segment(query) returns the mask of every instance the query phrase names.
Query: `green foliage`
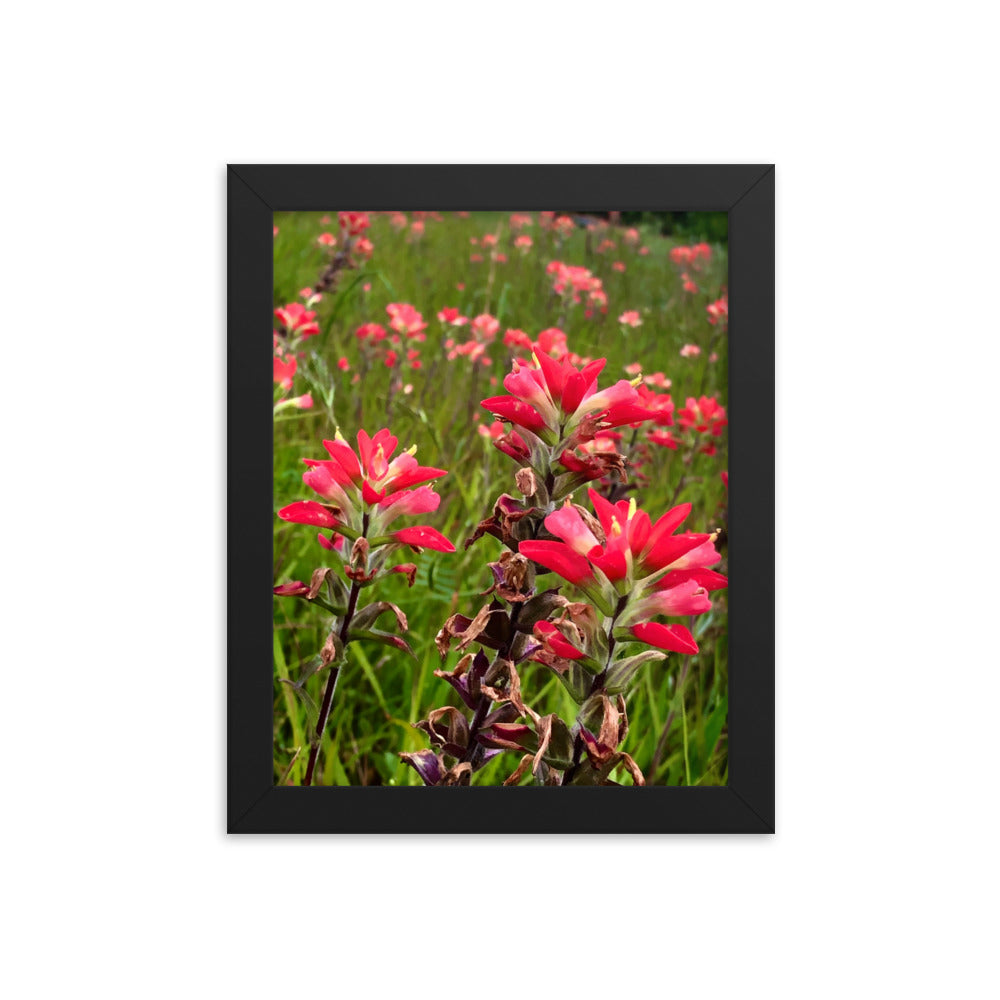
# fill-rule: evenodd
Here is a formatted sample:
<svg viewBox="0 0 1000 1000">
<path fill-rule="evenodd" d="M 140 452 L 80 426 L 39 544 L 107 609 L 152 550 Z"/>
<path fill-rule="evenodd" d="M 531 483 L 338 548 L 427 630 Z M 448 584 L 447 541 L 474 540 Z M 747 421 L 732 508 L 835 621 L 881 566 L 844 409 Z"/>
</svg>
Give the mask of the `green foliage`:
<svg viewBox="0 0 1000 1000">
<path fill-rule="evenodd" d="M 455 666 L 456 653 L 441 663 L 433 638 L 449 614 L 474 614 L 493 579 L 486 564 L 502 551 L 498 541 L 486 535 L 466 550 L 463 546 L 500 492 L 514 492 L 514 464 L 476 430 L 491 420 L 478 402 L 504 390 L 499 382 L 511 366 L 502 331 L 517 327 L 535 339 L 541 330 L 560 325 L 577 355 L 608 358 L 602 386 L 626 376 L 624 366 L 640 361 L 645 373 L 664 372 L 678 408 L 687 396 L 714 395 L 726 406 L 727 341 L 707 320 L 705 307 L 724 292 L 726 279 L 725 216 L 671 220 L 674 237 L 660 235 L 663 221 L 648 214 L 638 223 L 648 256 L 624 245 L 621 228 L 605 234 L 618 245 L 609 255 L 596 253 L 597 239 L 579 227 L 559 246 L 536 225 L 526 230 L 535 244 L 524 256 L 512 246 L 506 214 L 474 213 L 468 218 L 427 219 L 423 239 L 410 243 L 409 230 L 395 231 L 386 216 L 372 216 L 373 257 L 360 270 L 344 270 L 316 308 L 321 334 L 303 344 L 292 394 L 311 393 L 314 406 L 277 417 L 274 432 L 274 508 L 314 496 L 301 480 L 302 459 L 326 457 L 321 442 L 339 430 L 353 444 L 357 430 L 390 426 L 403 448 L 416 443 L 420 462 L 449 470 L 436 485 L 442 499 L 438 512 L 420 517 L 454 541 L 456 553 L 401 554 L 394 562 L 414 561 L 418 568 L 412 590 L 401 573 L 382 577 L 364 599 L 393 601 L 407 613 L 411 655 L 386 643 L 378 628 L 351 644 L 322 745 L 320 783 L 417 785 L 421 780 L 397 755 L 428 745 L 412 724 L 437 706 L 460 704 L 455 692 L 432 672 Z M 661 662 L 643 662 L 628 679 L 629 734 L 624 744 L 651 784 L 724 784 L 728 768 L 726 595 L 713 594 L 714 612 L 696 621 L 700 653 L 689 661 L 683 686 L 684 658 L 674 653 Z M 315 665 L 326 637 L 328 614 L 296 598 L 274 600 L 275 643 L 274 775 L 296 785 L 304 776 L 311 719 L 322 696 L 325 669 L 314 672 L 297 691 L 293 684 Z M 694 504 L 684 530 L 702 531 L 725 526 L 726 491 L 719 474 L 726 466 L 726 437 L 720 437 L 717 455 L 687 454 L 653 446 L 648 484 L 634 492 L 641 507 L 655 517 L 673 502 Z M 301 301 L 300 288 L 315 285 L 330 256 L 315 240 L 321 231 L 337 232 L 335 211 L 332 225 L 320 225 L 321 213 L 276 213 L 274 305 Z M 382 363 L 363 363 L 355 330 L 364 323 L 388 325 L 385 306 L 393 302 L 411 302 L 428 324 L 418 367 L 391 371 Z M 318 530 L 274 520 L 275 583 L 309 579 L 314 567 L 334 564 L 315 539 Z M 444 328 L 435 315 L 449 305 L 469 317 L 488 311 L 502 321 L 487 366 L 445 360 L 444 339 L 467 337 L 468 329 Z M 589 268 L 602 279 L 609 298 L 607 313 L 585 317 L 581 305 L 565 311 L 544 268 L 553 259 Z M 571 719 L 576 712 L 558 679 L 538 663 L 521 666 L 523 697 L 540 713 L 557 712 Z M 668 251 L 679 241 L 710 240 L 714 254 L 707 269 L 694 275 L 700 292 L 685 293 Z M 501 783 L 516 767 L 517 756 L 504 752 L 476 774 L 476 783 Z M 495 232 L 507 263 L 491 263 L 488 251 L 469 243 Z M 640 328 L 621 327 L 616 317 L 635 308 L 642 316 Z M 682 358 L 681 346 L 699 344 L 700 357 Z M 557 586 L 558 578 L 541 576 L 539 586 Z M 612 269 L 614 259 L 626 262 L 624 274 Z M 477 250 L 487 258 L 479 264 L 469 260 Z"/>
</svg>

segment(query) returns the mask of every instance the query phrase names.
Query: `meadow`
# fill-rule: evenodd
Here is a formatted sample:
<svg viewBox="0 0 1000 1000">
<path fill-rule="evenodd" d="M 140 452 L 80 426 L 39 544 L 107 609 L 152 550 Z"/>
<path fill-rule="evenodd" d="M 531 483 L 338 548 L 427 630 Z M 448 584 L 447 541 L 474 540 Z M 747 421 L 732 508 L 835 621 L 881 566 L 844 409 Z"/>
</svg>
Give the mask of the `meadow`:
<svg viewBox="0 0 1000 1000">
<path fill-rule="evenodd" d="M 727 522 L 727 251 L 719 229 L 663 232 L 664 218 L 595 217 L 570 212 L 468 213 L 330 213 L 274 215 L 275 397 L 274 450 L 274 778 L 278 783 L 303 784 L 331 667 L 340 670 L 309 781 L 326 785 L 420 785 L 429 772 L 468 759 L 472 766 L 445 783 L 501 784 L 519 769 L 513 783 L 580 781 L 589 759 L 594 783 L 725 785 L 728 773 L 726 564 Z M 609 555 L 619 529 L 612 506 L 626 519 L 643 510 L 654 523 L 667 511 L 690 504 L 682 528 L 713 554 L 682 573 L 686 599 L 647 619 L 668 625 L 676 646 L 655 642 L 661 624 L 627 637 L 612 619 L 627 602 L 642 540 L 631 554 L 602 626 L 587 627 L 579 609 L 600 592 L 584 592 L 532 556 L 528 582 L 512 602 L 560 585 L 578 617 L 538 621 L 517 657 L 501 640 L 485 644 L 517 669 L 500 681 L 502 714 L 486 718 L 460 690 L 473 673 L 480 642 L 462 643 L 462 621 L 436 643 L 443 626 L 457 615 L 471 619 L 493 599 L 497 617 L 506 585 L 497 568 L 518 546 L 503 515 L 466 547 L 503 494 L 533 509 L 536 522 L 524 551 L 543 557 L 557 523 L 583 523 Z M 372 437 L 383 427 L 432 472 L 437 496 L 406 522 L 431 527 L 455 547 L 393 542 L 376 554 L 329 526 L 338 487 L 329 487 L 327 513 L 317 512 L 317 462 L 331 459 L 322 442 L 343 440 L 371 468 L 359 430 Z M 599 389 L 617 385 L 635 420 L 590 428 L 553 475 L 526 488 L 523 474 L 547 439 L 513 404 L 480 405 L 494 398 L 548 370 L 551 357 L 562 372 L 595 370 L 600 359 Z M 603 718 L 581 728 L 581 699 L 600 688 L 627 641 L 645 642 L 664 652 L 636 664 L 621 690 L 605 684 Z M 387 607 L 380 622 L 341 647 L 336 643 L 338 594 L 347 602 L 389 601 L 401 610 L 406 628 Z M 566 762 L 538 745 L 562 732 L 569 740 Z M 577 698 L 567 680 L 572 667 L 592 685 Z M 556 496 L 559 482 L 572 484 L 572 496 Z M 525 726 L 520 699 L 535 713 Z M 416 568 L 389 573 L 393 561 Z"/>
</svg>

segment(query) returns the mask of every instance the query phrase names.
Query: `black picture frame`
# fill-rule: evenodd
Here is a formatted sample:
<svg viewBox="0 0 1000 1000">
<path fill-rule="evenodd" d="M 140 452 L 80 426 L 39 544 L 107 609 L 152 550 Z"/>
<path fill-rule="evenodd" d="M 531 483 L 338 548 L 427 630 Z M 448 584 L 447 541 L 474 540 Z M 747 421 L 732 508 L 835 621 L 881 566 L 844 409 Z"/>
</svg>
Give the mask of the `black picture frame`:
<svg viewBox="0 0 1000 1000">
<path fill-rule="evenodd" d="M 228 553 L 227 828 L 233 833 L 774 833 L 774 165 L 238 165 L 228 167 Z M 729 215 L 729 412 L 730 416 L 729 571 L 729 784 L 721 787 L 567 788 L 278 787 L 274 784 L 272 752 L 273 688 L 272 637 L 272 428 L 273 212 L 291 210 L 542 210 L 560 206 L 583 210 L 726 211 Z"/>
</svg>

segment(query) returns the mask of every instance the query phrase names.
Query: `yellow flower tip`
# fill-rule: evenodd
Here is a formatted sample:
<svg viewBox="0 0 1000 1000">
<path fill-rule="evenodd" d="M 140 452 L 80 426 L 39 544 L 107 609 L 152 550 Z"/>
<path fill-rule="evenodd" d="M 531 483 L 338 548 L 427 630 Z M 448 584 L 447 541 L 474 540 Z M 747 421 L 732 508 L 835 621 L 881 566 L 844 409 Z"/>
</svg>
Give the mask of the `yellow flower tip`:
<svg viewBox="0 0 1000 1000">
<path fill-rule="evenodd" d="M 335 429 L 334 439 L 340 442 L 346 443 L 346 440 L 342 434 L 338 425 Z"/>
<path fill-rule="evenodd" d="M 637 504 L 635 498 L 631 497 L 629 500 L 628 511 L 628 519 L 629 521 L 633 518 L 636 513 L 637 509 Z"/>
<path fill-rule="evenodd" d="M 405 453 L 411 456 L 415 455 L 417 451 L 417 444 L 413 444 L 409 449 L 407 449 Z"/>
<path fill-rule="evenodd" d="M 633 387 L 637 387 L 643 382 L 643 377 L 641 373 L 631 380 L 630 381 L 630 385 Z"/>
<path fill-rule="evenodd" d="M 621 536 L 622 532 L 622 528 L 619 521 L 616 517 L 612 519 L 611 532 L 613 537 L 617 537 Z"/>
<path fill-rule="evenodd" d="M 709 543 L 714 544 L 718 537 L 720 532 L 719 529 L 715 529 L 709 536 Z"/>
</svg>

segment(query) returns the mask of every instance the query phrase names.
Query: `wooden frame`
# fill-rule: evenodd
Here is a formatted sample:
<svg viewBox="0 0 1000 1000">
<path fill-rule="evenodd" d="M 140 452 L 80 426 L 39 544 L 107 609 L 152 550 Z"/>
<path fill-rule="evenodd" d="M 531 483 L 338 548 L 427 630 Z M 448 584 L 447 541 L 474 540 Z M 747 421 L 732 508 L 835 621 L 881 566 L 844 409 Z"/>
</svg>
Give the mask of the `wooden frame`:
<svg viewBox="0 0 1000 1000">
<path fill-rule="evenodd" d="M 228 832 L 547 833 L 774 832 L 774 168 L 768 165 L 422 166 L 312 166 L 232 165 L 228 173 Z M 723 211 L 729 212 L 730 385 L 730 606 L 729 785 L 711 788 L 647 787 L 641 790 L 577 788 L 290 788 L 274 786 L 272 754 L 272 365 L 272 212 L 281 210 L 380 209 L 496 210 L 549 208 L 568 204 L 580 209 Z"/>
</svg>

